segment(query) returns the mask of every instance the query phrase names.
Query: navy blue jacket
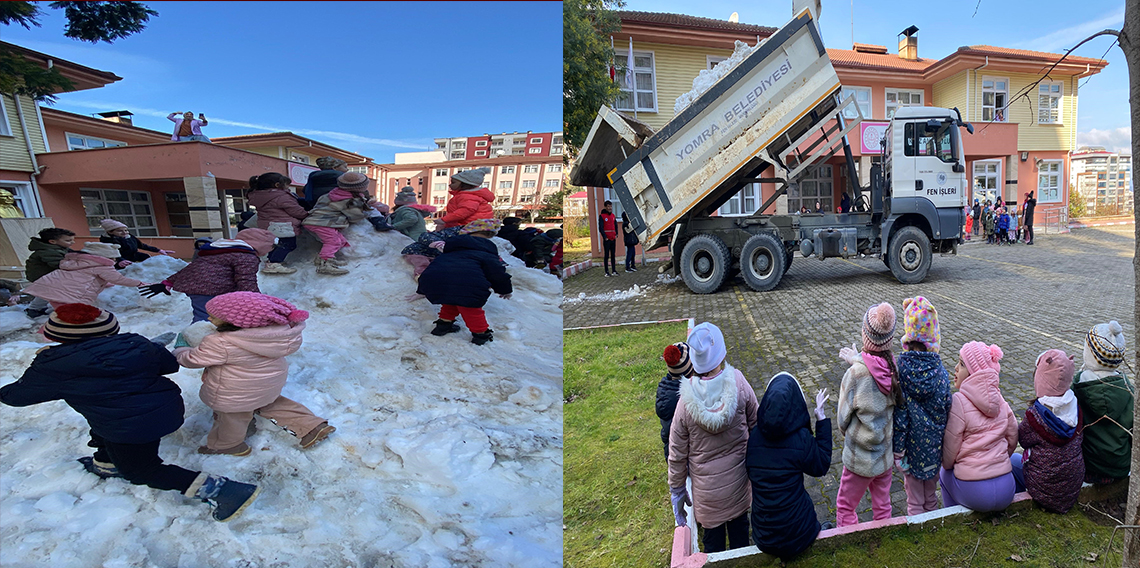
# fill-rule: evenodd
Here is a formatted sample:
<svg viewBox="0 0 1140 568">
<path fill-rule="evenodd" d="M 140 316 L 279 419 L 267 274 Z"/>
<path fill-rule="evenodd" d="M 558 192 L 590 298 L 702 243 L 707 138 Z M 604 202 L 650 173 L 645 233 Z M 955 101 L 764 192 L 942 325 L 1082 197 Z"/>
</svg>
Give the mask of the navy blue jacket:
<svg viewBox="0 0 1140 568">
<path fill-rule="evenodd" d="M 446 240 L 443 253 L 433 260 L 420 276 L 417 292 L 425 296 L 432 304 L 447 304 L 480 309 L 490 296 L 492 287 L 497 294 L 508 294 L 512 292 L 511 278 L 498 256 L 496 247 L 491 240 L 469 235 L 459 235 Z"/>
<path fill-rule="evenodd" d="M 757 424 L 750 433 L 746 457 L 746 465 L 752 488 L 751 524 L 753 540 L 762 551 L 787 560 L 801 553 L 814 541 L 821 529 L 812 501 L 804 487 L 803 474 L 819 477 L 827 473 L 830 466 L 832 449 L 830 419 L 818 420 L 813 437 L 804 395 L 794 378 L 786 373 L 780 373 L 771 380 L 759 404 Z"/>
<path fill-rule="evenodd" d="M 665 447 L 664 451 L 666 459 L 668 458 L 668 451 L 669 433 L 679 397 L 680 381 L 666 373 L 657 386 L 655 411 L 661 422 L 661 438 Z"/>
<path fill-rule="evenodd" d="M 316 203 L 320 197 L 330 192 L 338 186 L 338 181 L 339 176 L 345 173 L 335 169 L 321 169 L 310 174 L 303 189 L 304 200 L 298 200 L 307 210 L 311 209 Z"/>
<path fill-rule="evenodd" d="M 119 245 L 120 256 L 118 260 L 126 260 L 132 262 L 139 262 L 147 260 L 151 256 L 144 253 L 139 252 L 140 249 L 153 252 L 160 252 L 159 248 L 143 243 L 134 236 L 120 237 L 109 235 L 104 235 L 100 237 L 100 242 Z"/>
<path fill-rule="evenodd" d="M 137 334 L 125 333 L 51 347 L 39 353 L 19 380 L 0 388 L 0 402 L 13 406 L 26 406 L 61 399 L 86 418 L 93 432 L 107 441 L 128 444 L 137 444 L 151 442 L 177 430 L 183 423 L 184 407 L 179 386 L 163 375 L 178 372 L 179 364 L 172 354 L 164 348 Z"/>
</svg>

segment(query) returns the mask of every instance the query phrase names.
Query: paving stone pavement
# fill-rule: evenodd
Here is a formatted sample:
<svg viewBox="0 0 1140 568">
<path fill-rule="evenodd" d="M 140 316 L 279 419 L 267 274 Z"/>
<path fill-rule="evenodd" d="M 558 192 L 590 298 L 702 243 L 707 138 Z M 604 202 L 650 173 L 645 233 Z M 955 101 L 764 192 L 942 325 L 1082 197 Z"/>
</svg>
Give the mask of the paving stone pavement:
<svg viewBox="0 0 1140 568">
<path fill-rule="evenodd" d="M 798 256 L 776 290 L 754 293 L 738 275 L 715 294 L 692 294 L 680 279 L 662 284 L 657 262 L 608 279 L 597 266 L 565 281 L 563 310 L 565 328 L 682 318 L 713 322 L 723 330 L 728 346 L 728 361 L 746 376 L 760 398 L 767 380 L 782 370 L 794 373 L 810 396 L 823 386 L 836 394 L 846 366 L 837 356 L 840 348 L 858 340 L 862 316 L 868 307 L 883 300 L 892 303 L 899 315 L 896 337 L 902 334 L 902 299 L 920 295 L 927 297 L 939 311 L 943 362 L 952 373 L 961 344 L 975 340 L 998 344 L 1004 352 L 1001 375 L 1002 393 L 1020 419 L 1033 396 L 1032 374 L 1037 355 L 1053 347 L 1076 355 L 1079 369 L 1084 334 L 1095 324 L 1115 319 L 1124 326 L 1130 369 L 1136 369 L 1134 338 L 1133 225 L 1081 229 L 1061 235 L 1040 235 L 1034 245 L 995 246 L 974 242 L 961 245 L 957 257 L 936 255 L 926 281 L 915 285 L 900 285 L 880 260 L 805 259 Z M 822 479 L 804 478 L 821 520 L 835 519 L 835 503 L 841 469 L 842 437 L 834 430 L 832 468 Z M 901 475 L 896 473 L 891 487 L 894 516 L 907 514 Z M 620 290 L 627 295 L 635 283 L 642 292 L 622 300 L 601 300 Z M 860 520 L 871 520 L 869 499 L 865 496 L 858 509 Z M 837 401 L 833 394 L 827 414 L 834 420 Z M 645 378 L 656 383 L 658 376 Z"/>
</svg>

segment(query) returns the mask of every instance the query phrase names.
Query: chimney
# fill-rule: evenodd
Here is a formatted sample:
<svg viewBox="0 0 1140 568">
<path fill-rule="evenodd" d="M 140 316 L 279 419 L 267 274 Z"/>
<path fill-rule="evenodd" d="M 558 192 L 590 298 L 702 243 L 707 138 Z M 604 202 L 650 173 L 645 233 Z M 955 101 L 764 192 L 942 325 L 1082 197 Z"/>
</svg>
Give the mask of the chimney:
<svg viewBox="0 0 1140 568">
<path fill-rule="evenodd" d="M 904 30 L 900 33 L 898 53 L 899 57 L 911 61 L 918 61 L 918 41 L 916 35 L 918 28 L 913 25 Z"/>
<path fill-rule="evenodd" d="M 127 125 L 132 125 L 132 119 L 133 113 L 125 110 L 115 111 L 97 113 L 102 119 L 110 122 L 114 122 Z"/>
</svg>

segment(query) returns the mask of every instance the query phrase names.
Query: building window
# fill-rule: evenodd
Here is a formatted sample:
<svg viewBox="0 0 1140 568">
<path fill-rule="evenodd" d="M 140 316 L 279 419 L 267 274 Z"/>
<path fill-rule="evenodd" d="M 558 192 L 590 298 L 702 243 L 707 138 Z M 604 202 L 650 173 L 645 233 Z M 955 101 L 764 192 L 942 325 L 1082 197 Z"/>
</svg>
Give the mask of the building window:
<svg viewBox="0 0 1140 568">
<path fill-rule="evenodd" d="M 486 156 L 487 151 L 485 150 L 476 150 L 474 154 L 477 157 L 481 157 Z"/>
<path fill-rule="evenodd" d="M 706 68 L 711 71 L 716 65 L 729 58 L 724 56 L 720 56 L 706 55 Z"/>
<path fill-rule="evenodd" d="M 515 148 L 513 149 L 512 150 L 511 155 L 524 155 L 526 151 L 522 148 Z"/>
<path fill-rule="evenodd" d="M 31 184 L 19 182 L 0 182 L 0 188 L 8 190 L 14 197 L 15 205 L 26 218 L 35 218 L 43 216 L 33 193 Z"/>
<path fill-rule="evenodd" d="M 534 200 L 534 195 L 532 194 L 529 194 L 525 195 L 520 195 L 519 198 L 519 203 L 532 203 Z"/>
<path fill-rule="evenodd" d="M 750 215 L 757 209 L 758 205 L 756 201 L 756 184 L 748 184 L 718 209 L 718 213 L 722 216 L 731 216 Z"/>
<path fill-rule="evenodd" d="M 514 174 L 515 172 L 515 168 L 514 164 L 509 166 L 502 166 L 501 169 L 500 173 L 503 174 Z"/>
<path fill-rule="evenodd" d="M 539 154 L 543 151 L 541 147 L 530 147 L 528 151 L 529 154 Z"/>
<path fill-rule="evenodd" d="M 444 205 L 445 203 L 445 197 L 443 196 L 433 196 L 432 201 L 434 206 L 435 205 Z"/>
<path fill-rule="evenodd" d="M 112 147 L 117 147 L 126 146 L 126 143 L 81 135 L 66 133 L 66 137 L 68 144 L 68 150 L 78 150 L 99 148 Z"/>
<path fill-rule="evenodd" d="M 89 227 L 93 234 L 102 230 L 100 224 L 103 219 L 110 218 L 123 223 L 137 236 L 158 236 L 151 204 L 149 192 L 105 189 L 81 189 L 80 193 L 86 214 Z"/>
<path fill-rule="evenodd" d="M 1062 122 L 1061 117 L 1061 100 L 1063 93 L 1063 83 L 1059 81 L 1042 81 L 1038 87 L 1038 124 L 1059 124 Z"/>
<path fill-rule="evenodd" d="M 956 161 L 953 150 L 950 126 L 946 123 L 936 123 L 937 127 L 926 123 L 917 123 L 907 122 L 904 128 L 904 155 L 918 157 L 935 157 L 946 163 L 952 163 Z"/>
<path fill-rule="evenodd" d="M 541 144 L 542 142 L 542 138 L 540 137 L 533 137 L 535 138 L 530 138 L 530 144 Z"/>
<path fill-rule="evenodd" d="M 983 205 L 987 200 L 994 201 L 997 199 L 999 187 L 1002 182 L 1002 165 L 1000 160 L 991 160 L 987 161 L 975 161 L 972 166 L 973 170 L 973 198 L 979 200 Z"/>
<path fill-rule="evenodd" d="M 291 160 L 299 163 L 306 164 L 306 165 L 310 163 L 309 157 L 307 156 L 291 153 L 290 158 Z"/>
<path fill-rule="evenodd" d="M 1005 122 L 1006 118 L 1008 93 L 1008 80 L 1004 78 L 983 77 L 982 84 L 982 121 Z"/>
<path fill-rule="evenodd" d="M 815 200 L 819 200 L 823 212 L 834 212 L 833 197 L 833 182 L 832 165 L 822 165 L 818 167 L 805 169 L 805 176 L 798 185 L 800 187 L 789 186 L 788 197 L 788 211 L 792 213 L 799 211 L 801 207 L 806 207 L 809 212 L 815 212 Z"/>
<path fill-rule="evenodd" d="M 508 204 L 510 201 L 510 196 L 508 195 L 501 195 L 496 198 L 496 204 Z"/>
<path fill-rule="evenodd" d="M 492 140 L 490 146 L 493 147 L 499 147 L 503 146 L 504 141 L 502 139 Z"/>
<path fill-rule="evenodd" d="M 448 175 L 448 169 L 436 169 L 435 172 L 435 176 L 440 177 L 447 177 Z"/>
<path fill-rule="evenodd" d="M 846 100 L 848 96 L 854 96 L 856 104 L 864 119 L 872 119 L 872 108 L 871 89 L 867 87 L 843 87 L 841 94 L 841 99 Z M 843 116 L 846 119 L 852 120 L 856 118 L 856 114 L 853 109 L 845 108 Z"/>
<path fill-rule="evenodd" d="M 488 144 L 486 140 L 478 140 L 474 143 L 476 147 L 486 147 Z"/>
<path fill-rule="evenodd" d="M 6 103 L 7 97 L 4 95 L 0 95 L 0 135 L 9 136 L 13 135 L 8 121 L 6 109 Z"/>
<path fill-rule="evenodd" d="M 438 192 L 442 192 L 446 191 L 447 187 L 447 183 L 437 183 L 433 184 L 433 191 Z"/>
<path fill-rule="evenodd" d="M 560 146 L 552 146 L 551 149 L 550 154 L 553 155 L 561 155 L 563 152 L 563 146 L 559 145 Z"/>
<path fill-rule="evenodd" d="M 1040 164 L 1038 178 L 1037 198 L 1039 202 L 1046 203 L 1058 203 L 1062 201 L 1062 192 L 1063 164 L 1063 160 L 1042 160 Z"/>
<path fill-rule="evenodd" d="M 465 155 L 465 151 L 458 151 L 456 152 L 452 152 L 451 155 L 451 159 L 463 159 Z"/>
<path fill-rule="evenodd" d="M 456 141 L 452 143 L 452 148 L 453 150 L 462 149 L 466 149 L 466 141 Z"/>
<path fill-rule="evenodd" d="M 563 141 L 563 137 L 561 136 L 554 136 L 551 143 L 555 145 L 561 145 Z"/>
<path fill-rule="evenodd" d="M 367 175 L 368 171 L 367 166 L 349 166 L 347 171 L 352 172 L 359 173 L 363 175 Z"/>
<path fill-rule="evenodd" d="M 511 189 L 513 186 L 513 181 L 500 181 L 499 184 L 499 189 Z"/>
<path fill-rule="evenodd" d="M 634 75 L 634 85 L 627 85 L 624 69 L 630 67 L 627 54 L 615 53 L 615 65 L 619 70 L 616 75 L 620 93 L 615 105 L 618 110 L 642 111 L 657 112 L 655 85 L 654 54 L 650 52 L 633 52 L 634 59 L 632 67 Z"/>
<path fill-rule="evenodd" d="M 533 188 L 537 187 L 537 180 L 523 180 L 520 187 L 524 189 Z"/>
<path fill-rule="evenodd" d="M 562 180 L 556 179 L 549 179 L 545 181 L 544 186 L 548 188 L 553 187 L 559 187 L 560 185 L 560 181 Z"/>
<path fill-rule="evenodd" d="M 923 90 L 890 89 L 885 89 L 886 111 L 886 118 L 891 119 L 898 108 L 909 106 L 922 106 Z"/>
<path fill-rule="evenodd" d="M 563 168 L 562 164 L 547 164 L 547 173 L 561 173 Z"/>
<path fill-rule="evenodd" d="M 523 171 L 523 173 L 538 173 L 539 169 L 539 165 L 525 165 Z"/>
<path fill-rule="evenodd" d="M 526 141 L 525 138 L 517 138 L 519 139 L 514 139 L 512 142 L 513 145 L 526 145 Z"/>
<path fill-rule="evenodd" d="M 437 149 L 446 149 L 446 142 L 437 142 Z"/>
</svg>

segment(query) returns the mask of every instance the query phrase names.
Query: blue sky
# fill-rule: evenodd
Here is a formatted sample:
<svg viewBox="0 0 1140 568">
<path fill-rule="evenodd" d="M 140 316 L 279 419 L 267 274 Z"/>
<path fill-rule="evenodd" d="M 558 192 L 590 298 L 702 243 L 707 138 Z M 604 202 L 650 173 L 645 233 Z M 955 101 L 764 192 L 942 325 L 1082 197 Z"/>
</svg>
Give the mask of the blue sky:
<svg viewBox="0 0 1140 568">
<path fill-rule="evenodd" d="M 1117 0 L 1055 0 L 1025 1 L 993 0 L 949 2 L 904 2 L 880 0 L 854 0 L 854 42 L 887 45 L 893 54 L 897 49 L 897 34 L 912 24 L 919 28 L 919 53 L 921 57 L 942 58 L 961 46 L 981 44 L 1062 53 L 1087 36 L 1106 28 L 1119 30 L 1123 24 L 1124 2 Z M 1123 148 L 1130 144 L 1127 65 L 1119 47 L 1109 47 L 1114 38 L 1102 36 L 1078 48 L 1073 55 L 1105 59 L 1109 66 L 1080 86 L 1078 107 L 1078 142 Z M 791 18 L 791 0 L 744 2 L 740 0 L 627 0 L 625 10 L 678 13 L 726 20 L 734 10 L 742 23 L 779 27 Z M 825 45 L 850 50 L 852 41 L 852 1 L 823 1 L 820 22 Z"/>
<path fill-rule="evenodd" d="M 144 2 L 160 13 L 142 33 L 112 43 L 92 45 L 63 37 L 64 14 L 40 1 L 42 27 L 26 30 L 18 26 L 0 27 L 3 40 L 88 66 L 116 73 L 125 79 L 104 88 L 60 95 L 55 108 L 84 114 L 125 109 L 135 113 L 135 125 L 162 131 L 172 128 L 164 116 L 173 111 L 203 112 L 210 122 L 203 133 L 215 137 L 287 130 L 389 163 L 394 153 L 434 149 L 433 138 L 519 131 L 560 131 L 562 126 L 562 5 L 553 2 Z"/>
</svg>

